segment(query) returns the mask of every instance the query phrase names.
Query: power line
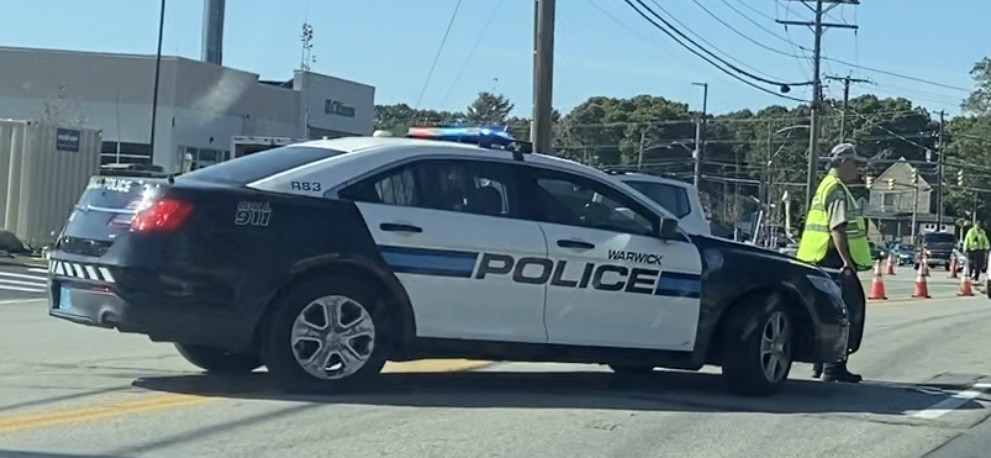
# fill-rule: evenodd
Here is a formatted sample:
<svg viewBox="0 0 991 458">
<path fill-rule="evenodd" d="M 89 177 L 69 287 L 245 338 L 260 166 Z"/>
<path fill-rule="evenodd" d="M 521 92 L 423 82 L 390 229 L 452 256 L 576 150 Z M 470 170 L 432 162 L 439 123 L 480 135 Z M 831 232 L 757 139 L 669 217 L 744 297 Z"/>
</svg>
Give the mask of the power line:
<svg viewBox="0 0 991 458">
<path fill-rule="evenodd" d="M 711 17 L 736 34 L 762 48 L 780 55 L 801 59 L 805 58 L 805 57 L 783 51 L 773 48 L 758 41 L 737 29 L 719 17 L 697 0 L 691 0 Z"/>
<path fill-rule="evenodd" d="M 487 31 L 500 8 L 504 0 L 499 0 L 486 21 L 479 34 L 478 38 L 473 45 L 469 53 L 453 81 L 450 84 L 444 96 L 441 100 L 441 105 L 444 105 L 458 82 L 474 56 L 478 48 L 485 37 Z"/>
<path fill-rule="evenodd" d="M 450 32 L 452 28 L 462 1 L 463 0 L 457 0 L 454 9 L 450 18 L 446 29 L 444 33 L 440 44 L 434 58 L 426 79 L 418 97 L 414 108 L 418 109 L 422 100 L 424 94 L 428 86 L 445 45 Z"/>
<path fill-rule="evenodd" d="M 703 43 L 709 46 L 730 59 L 758 73 L 770 78 L 774 78 L 775 77 L 758 69 L 735 57 L 730 54 L 723 51 L 700 35 L 693 30 L 668 11 L 655 0 L 650 1 L 659 9 L 670 17 L 670 19 L 682 27 L 697 38 Z M 691 0 L 696 2 L 698 4 L 697 0 Z M 704 5 L 702 8 L 705 9 Z"/>
<path fill-rule="evenodd" d="M 865 66 L 834 58 L 827 57 L 823 57 L 823 60 L 826 60 L 851 67 L 886 75 L 890 76 L 932 85 L 969 93 L 971 92 L 971 90 L 957 86 L 953 86 L 924 79 L 894 72 Z"/>
<path fill-rule="evenodd" d="M 669 29 L 699 49 L 729 68 L 738 73 L 746 76 L 754 80 L 777 86 L 796 86 L 809 85 L 809 82 L 803 82 L 789 83 L 767 79 L 754 74 L 733 65 L 690 38 L 669 22 L 662 16 L 645 4 L 640 0 L 634 0 L 644 9 L 650 13 L 664 24 L 667 28 L 651 20 L 650 22 L 676 40 L 681 45 L 698 55 L 697 52 L 687 46 L 668 32 Z M 624 0 L 627 4 L 636 9 L 630 0 Z M 649 20 L 645 15 L 637 9 L 637 12 Z"/>
</svg>

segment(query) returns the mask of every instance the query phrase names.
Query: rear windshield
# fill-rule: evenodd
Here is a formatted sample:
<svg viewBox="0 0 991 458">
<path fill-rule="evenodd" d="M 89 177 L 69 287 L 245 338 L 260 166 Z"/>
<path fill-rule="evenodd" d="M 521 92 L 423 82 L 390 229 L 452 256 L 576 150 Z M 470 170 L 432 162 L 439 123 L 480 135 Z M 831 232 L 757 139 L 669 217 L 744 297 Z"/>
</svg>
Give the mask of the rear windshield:
<svg viewBox="0 0 991 458">
<path fill-rule="evenodd" d="M 324 148 L 297 146 L 290 145 L 271 149 L 212 165 L 182 175 L 176 179 L 191 179 L 203 181 L 246 184 L 313 162 L 342 154 L 343 152 Z"/>
<path fill-rule="evenodd" d="M 663 207 L 677 217 L 682 218 L 686 216 L 691 212 L 691 208 L 687 192 L 683 187 L 662 183 L 643 181 L 623 181 L 627 184 L 648 197 Z"/>
</svg>

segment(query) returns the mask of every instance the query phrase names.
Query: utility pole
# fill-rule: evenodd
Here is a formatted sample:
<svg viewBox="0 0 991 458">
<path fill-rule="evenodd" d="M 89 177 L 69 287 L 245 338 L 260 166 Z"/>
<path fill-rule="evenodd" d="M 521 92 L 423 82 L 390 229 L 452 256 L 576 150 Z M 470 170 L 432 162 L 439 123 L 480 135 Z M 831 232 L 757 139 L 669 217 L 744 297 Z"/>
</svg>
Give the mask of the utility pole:
<svg viewBox="0 0 991 458">
<path fill-rule="evenodd" d="M 534 80 L 533 126 L 531 132 L 531 138 L 535 151 L 545 154 L 552 154 L 551 149 L 553 136 L 552 113 L 554 43 L 555 9 L 555 0 L 535 0 Z"/>
<path fill-rule="evenodd" d="M 814 13 L 814 22 L 778 20 L 776 22 L 783 25 L 797 25 L 810 27 L 814 34 L 813 60 L 812 91 L 810 126 L 809 151 L 806 187 L 806 203 L 810 206 L 815 189 L 817 179 L 818 153 L 818 147 L 820 131 L 819 118 L 822 102 L 821 53 L 821 39 L 825 30 L 829 28 L 837 28 L 858 29 L 855 25 L 836 23 L 822 23 L 823 15 L 840 4 L 859 5 L 859 0 L 791 0 L 801 2 Z M 824 4 L 830 5 L 824 8 Z"/>
<path fill-rule="evenodd" d="M 161 0 L 159 24 L 157 48 L 153 92 L 150 133 L 150 140 L 149 148 L 151 152 L 152 159 L 154 160 L 155 146 L 155 139 L 157 115 L 161 60 L 164 26 L 166 0 Z"/>
<path fill-rule="evenodd" d="M 945 111 L 939 111 L 940 120 L 937 144 L 937 221 L 937 227 L 941 227 L 943 223 L 944 213 L 944 155 L 944 139 Z"/>
<path fill-rule="evenodd" d="M 703 83 L 693 82 L 692 85 L 701 86 L 703 89 L 703 96 L 702 111 L 696 123 L 695 147 L 694 154 L 694 163 L 693 184 L 698 190 L 701 183 L 703 159 L 704 155 L 704 148 L 703 144 L 705 123 L 706 123 L 707 111 L 708 83 Z"/>
<path fill-rule="evenodd" d="M 843 81 L 844 83 L 844 88 L 842 108 L 842 114 L 840 122 L 840 142 L 845 141 L 846 137 L 846 131 L 845 131 L 847 115 L 847 109 L 849 98 L 851 83 L 867 83 L 874 84 L 871 80 L 867 79 L 853 78 L 849 75 L 844 77 L 828 76 L 824 77 L 828 80 Z"/>
<path fill-rule="evenodd" d="M 642 170 L 643 163 L 644 157 L 644 147 L 646 136 L 646 129 L 641 132 L 638 151 L 638 161 L 637 170 L 638 172 Z"/>
</svg>

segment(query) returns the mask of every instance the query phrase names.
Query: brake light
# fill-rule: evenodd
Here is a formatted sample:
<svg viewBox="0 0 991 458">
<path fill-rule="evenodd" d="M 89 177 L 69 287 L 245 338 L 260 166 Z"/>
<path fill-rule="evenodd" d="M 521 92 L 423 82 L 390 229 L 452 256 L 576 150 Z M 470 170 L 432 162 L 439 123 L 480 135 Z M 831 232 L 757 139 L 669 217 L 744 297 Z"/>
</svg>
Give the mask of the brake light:
<svg viewBox="0 0 991 458">
<path fill-rule="evenodd" d="M 148 232 L 157 230 L 168 231 L 177 229 L 189 215 L 193 209 L 193 205 L 184 201 L 172 199 L 157 200 L 136 213 L 131 223 L 131 231 L 138 232 Z"/>
</svg>

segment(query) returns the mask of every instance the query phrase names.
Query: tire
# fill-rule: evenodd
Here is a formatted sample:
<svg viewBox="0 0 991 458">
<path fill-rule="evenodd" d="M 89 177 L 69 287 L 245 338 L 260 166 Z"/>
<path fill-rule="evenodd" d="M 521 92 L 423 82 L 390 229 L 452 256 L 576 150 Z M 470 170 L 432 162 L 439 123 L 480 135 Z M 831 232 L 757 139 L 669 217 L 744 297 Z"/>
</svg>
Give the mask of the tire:
<svg viewBox="0 0 991 458">
<path fill-rule="evenodd" d="M 788 377 L 792 364 L 794 322 L 788 312 L 782 295 L 776 293 L 769 296 L 756 297 L 731 309 L 722 328 L 723 361 L 722 366 L 722 373 L 727 383 L 727 387 L 732 393 L 748 396 L 767 396 L 775 394 L 781 390 Z M 770 364 L 772 360 L 771 355 L 762 355 L 762 341 L 765 335 L 770 336 L 775 348 L 770 349 L 777 358 L 772 371 L 765 372 L 765 363 Z M 776 329 L 777 337 L 772 335 Z"/>
<path fill-rule="evenodd" d="M 175 346 L 179 353 L 190 363 L 210 373 L 232 375 L 250 373 L 262 365 L 257 355 L 241 353 L 234 353 L 203 346 L 177 343 Z"/>
<path fill-rule="evenodd" d="M 991 299 L 991 279 L 986 279 L 985 282 L 985 292 L 988 298 Z"/>
<path fill-rule="evenodd" d="M 653 372 L 654 368 L 653 366 L 624 365 L 619 365 L 609 364 L 608 367 L 616 374 L 629 376 L 649 374 Z"/>
<path fill-rule="evenodd" d="M 356 386 L 378 374 L 385 364 L 387 353 L 387 332 L 390 328 L 384 304 L 372 289 L 359 280 L 342 277 L 325 277 L 299 283 L 293 286 L 287 295 L 277 303 L 262 345 L 265 364 L 278 385 L 289 391 L 308 391 L 339 390 Z M 355 332 L 350 336 L 320 328 L 329 328 L 333 319 L 332 312 L 336 312 L 338 320 L 335 326 L 339 331 L 347 329 Z M 331 353 L 323 355 L 325 348 L 330 348 Z M 323 365 L 316 362 L 325 356 Z M 313 364 L 304 364 L 311 359 Z"/>
</svg>

